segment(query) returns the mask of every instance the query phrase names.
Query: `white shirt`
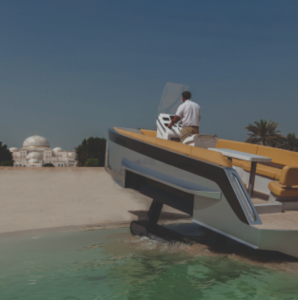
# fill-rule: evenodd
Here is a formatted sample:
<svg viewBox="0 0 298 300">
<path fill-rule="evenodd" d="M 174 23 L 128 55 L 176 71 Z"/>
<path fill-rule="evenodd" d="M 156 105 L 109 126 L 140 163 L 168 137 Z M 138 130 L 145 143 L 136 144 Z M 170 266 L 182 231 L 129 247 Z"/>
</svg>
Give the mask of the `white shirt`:
<svg viewBox="0 0 298 300">
<path fill-rule="evenodd" d="M 200 106 L 196 103 L 190 100 L 186 100 L 184 103 L 179 106 L 177 110 L 176 115 L 179 116 L 181 121 L 182 121 L 182 125 L 183 127 L 190 126 L 199 126 L 200 118 Z"/>
</svg>

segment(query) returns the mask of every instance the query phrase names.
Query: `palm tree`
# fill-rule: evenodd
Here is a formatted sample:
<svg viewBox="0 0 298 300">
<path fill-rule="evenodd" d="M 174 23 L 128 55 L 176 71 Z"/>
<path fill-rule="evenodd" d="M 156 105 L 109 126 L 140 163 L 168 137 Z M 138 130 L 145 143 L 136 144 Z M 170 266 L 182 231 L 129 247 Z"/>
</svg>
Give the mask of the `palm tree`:
<svg viewBox="0 0 298 300">
<path fill-rule="evenodd" d="M 261 119 L 260 121 L 255 121 L 254 124 L 250 124 L 244 129 L 247 129 L 250 133 L 247 134 L 250 136 L 246 141 L 246 142 L 256 144 L 260 144 L 266 146 L 276 146 L 280 145 L 282 136 L 279 133 L 281 132 L 276 128 L 278 127 L 278 123 L 274 122 L 271 120 L 269 122 Z"/>
<path fill-rule="evenodd" d="M 283 146 L 282 148 L 293 151 L 298 151 L 298 139 L 295 134 L 296 133 L 288 133 L 286 137 L 285 137 L 283 142 Z"/>
</svg>

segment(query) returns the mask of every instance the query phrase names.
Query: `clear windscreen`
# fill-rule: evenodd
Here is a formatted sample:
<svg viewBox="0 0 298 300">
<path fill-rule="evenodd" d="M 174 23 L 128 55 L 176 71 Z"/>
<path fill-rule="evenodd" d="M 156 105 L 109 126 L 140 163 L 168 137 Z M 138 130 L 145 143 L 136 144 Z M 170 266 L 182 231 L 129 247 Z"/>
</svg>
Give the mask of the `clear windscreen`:
<svg viewBox="0 0 298 300">
<path fill-rule="evenodd" d="M 159 106 L 158 115 L 161 113 L 176 115 L 175 114 L 178 108 L 182 103 L 182 92 L 190 90 L 188 85 L 172 83 L 167 83 L 164 89 Z"/>
</svg>

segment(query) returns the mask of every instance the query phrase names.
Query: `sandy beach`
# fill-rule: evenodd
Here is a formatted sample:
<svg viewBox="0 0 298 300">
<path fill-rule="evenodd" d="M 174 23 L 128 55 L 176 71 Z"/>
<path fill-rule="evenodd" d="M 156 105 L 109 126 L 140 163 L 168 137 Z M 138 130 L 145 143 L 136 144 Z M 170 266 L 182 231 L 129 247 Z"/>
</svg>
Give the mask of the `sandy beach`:
<svg viewBox="0 0 298 300">
<path fill-rule="evenodd" d="M 12 232 L 28 230 L 45 229 L 69 226 L 92 226 L 108 224 L 124 224 L 128 226 L 130 221 L 145 217 L 152 200 L 132 190 L 122 188 L 114 182 L 104 168 L 24 168 L 0 167 L 0 174 L 1 189 L 0 194 L 0 234 Z M 163 219 L 180 219 L 187 216 L 165 205 L 162 216 Z"/>
</svg>

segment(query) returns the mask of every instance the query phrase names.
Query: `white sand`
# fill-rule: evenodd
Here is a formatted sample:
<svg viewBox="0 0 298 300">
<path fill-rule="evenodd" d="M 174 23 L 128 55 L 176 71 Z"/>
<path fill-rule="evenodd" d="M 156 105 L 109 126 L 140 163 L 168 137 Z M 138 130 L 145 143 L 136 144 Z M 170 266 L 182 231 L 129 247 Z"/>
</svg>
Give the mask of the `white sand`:
<svg viewBox="0 0 298 300">
<path fill-rule="evenodd" d="M 91 225 L 107 223 L 123 222 L 127 222 L 138 219 L 137 211 L 147 211 L 151 203 L 151 199 L 144 196 L 132 190 L 122 188 L 116 184 L 108 173 L 102 168 L 22 168 L 0 167 L 0 233 L 46 228 L 52 228 L 66 226 Z M 176 213 L 180 212 L 165 206 L 165 211 Z"/>
</svg>

